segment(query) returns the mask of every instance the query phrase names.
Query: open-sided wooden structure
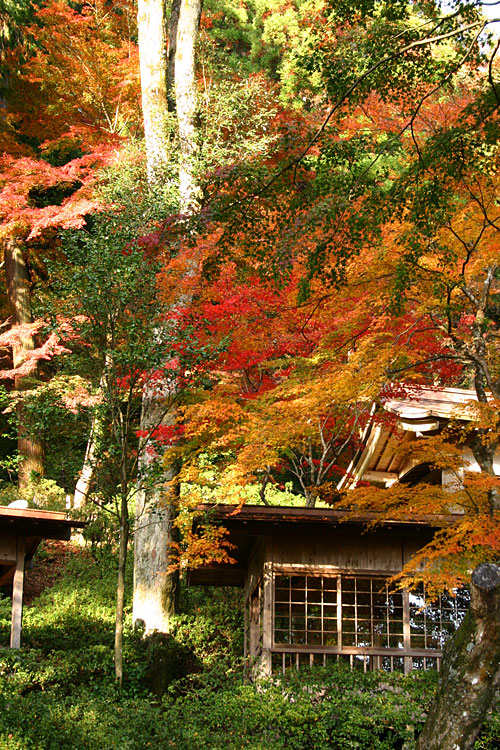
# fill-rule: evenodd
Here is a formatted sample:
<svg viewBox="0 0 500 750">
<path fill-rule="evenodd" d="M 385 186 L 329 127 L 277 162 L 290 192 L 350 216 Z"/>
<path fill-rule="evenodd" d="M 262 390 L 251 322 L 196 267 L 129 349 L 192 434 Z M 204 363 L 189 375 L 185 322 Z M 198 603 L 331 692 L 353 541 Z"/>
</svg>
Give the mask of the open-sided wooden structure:
<svg viewBox="0 0 500 750">
<path fill-rule="evenodd" d="M 237 585 L 245 588 L 245 651 L 259 674 L 267 674 L 303 664 L 325 664 L 329 661 L 345 660 L 356 668 L 410 671 L 416 668 L 439 667 L 444 639 L 457 628 L 468 605 L 467 594 L 443 598 L 431 608 L 425 608 L 425 593 L 391 592 L 387 584 L 388 578 L 398 572 L 417 550 L 431 539 L 436 523 L 450 522 L 454 518 L 425 518 L 415 521 L 385 523 L 369 531 L 364 530 L 373 517 L 351 519 L 346 512 L 328 509 L 246 506 L 238 510 L 231 506 L 220 505 L 215 507 L 200 506 L 210 519 L 225 526 L 234 547 L 230 554 L 237 559 L 235 565 L 213 565 L 190 571 L 190 584 Z"/>
<path fill-rule="evenodd" d="M 21 643 L 24 573 L 26 561 L 30 560 L 42 539 L 56 539 L 69 540 L 72 527 L 83 527 L 86 523 L 67 519 L 66 513 L 35 509 L 24 509 L 0 506 L 0 586 L 4 586 L 12 582 L 12 614 L 10 648 L 19 648 Z"/>
</svg>

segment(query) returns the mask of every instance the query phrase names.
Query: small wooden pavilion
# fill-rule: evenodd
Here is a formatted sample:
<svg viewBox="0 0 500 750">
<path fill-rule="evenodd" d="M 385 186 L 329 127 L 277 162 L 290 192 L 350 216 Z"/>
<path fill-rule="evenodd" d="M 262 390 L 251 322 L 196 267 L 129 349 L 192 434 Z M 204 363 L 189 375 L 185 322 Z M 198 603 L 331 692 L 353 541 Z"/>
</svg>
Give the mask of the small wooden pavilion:
<svg viewBox="0 0 500 750">
<path fill-rule="evenodd" d="M 425 592 L 392 592 L 387 579 L 399 572 L 416 551 L 431 539 L 437 524 L 452 522 L 454 517 L 431 517 L 413 521 L 386 522 L 369 531 L 364 530 L 374 516 L 351 518 L 345 511 L 294 507 L 245 506 L 238 510 L 233 506 L 198 506 L 214 522 L 228 528 L 228 539 L 234 546 L 231 555 L 237 560 L 234 565 L 213 564 L 190 572 L 190 584 L 242 586 L 245 593 L 245 652 L 258 674 L 264 675 L 302 665 L 325 664 L 330 661 L 346 661 L 353 667 L 405 671 L 420 668 L 439 667 L 445 638 L 456 629 L 468 606 L 468 594 L 442 598 L 430 608 L 425 606 Z"/>
<path fill-rule="evenodd" d="M 12 614 L 10 644 L 10 648 L 19 648 L 21 644 L 24 574 L 26 562 L 32 558 L 40 542 L 44 539 L 50 539 L 69 540 L 72 528 L 82 528 L 86 522 L 69 520 L 65 513 L 45 510 L 0 506 L 0 586 L 6 586 L 12 582 Z"/>
<path fill-rule="evenodd" d="M 203 508 L 214 521 L 227 527 L 237 563 L 231 566 L 212 565 L 190 572 L 191 583 L 243 586 L 245 593 L 245 652 L 263 675 L 292 666 L 342 660 L 365 669 L 409 670 L 440 666 L 444 641 L 456 629 L 468 607 L 468 592 L 462 591 L 454 597 L 444 596 L 431 607 L 426 607 L 425 592 L 391 592 L 387 583 L 421 547 L 431 540 L 436 527 L 458 520 L 458 516 L 434 517 L 382 523 L 367 533 L 366 528 L 373 516 L 355 517 L 339 510 L 250 506 L 239 509 L 222 505 Z M 413 485 L 423 482 L 450 486 L 459 481 L 456 475 L 413 461 L 410 447 L 421 437 L 438 433 L 452 419 L 466 422 L 473 417 L 471 405 L 477 398 L 473 390 L 406 385 L 400 398 L 388 398 L 382 405 L 389 418 L 379 419 L 375 415 L 367 425 L 359 447 L 337 489 L 344 491 L 355 488 L 359 480 L 384 488 L 399 482 Z M 469 449 L 463 449 L 466 470 L 480 471 Z M 500 475 L 500 454 L 494 465 Z M 398 450 L 402 443 L 408 447 L 407 452 Z"/>
</svg>

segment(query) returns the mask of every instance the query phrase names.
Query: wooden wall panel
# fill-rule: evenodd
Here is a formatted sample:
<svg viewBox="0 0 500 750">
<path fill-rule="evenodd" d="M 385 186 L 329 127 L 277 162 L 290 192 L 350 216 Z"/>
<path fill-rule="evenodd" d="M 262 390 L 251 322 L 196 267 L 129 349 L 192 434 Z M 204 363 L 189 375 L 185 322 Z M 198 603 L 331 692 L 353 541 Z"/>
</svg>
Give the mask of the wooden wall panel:
<svg viewBox="0 0 500 750">
<path fill-rule="evenodd" d="M 385 571 L 389 573 L 400 570 L 404 561 L 413 553 L 418 545 L 404 541 L 397 535 L 370 533 L 366 534 L 330 533 L 326 536 L 312 535 L 308 537 L 296 534 L 281 535 L 273 540 L 271 558 L 274 563 L 284 565 L 331 566 L 342 570 Z M 408 554 L 404 551 L 408 547 Z"/>
<path fill-rule="evenodd" d="M 247 568 L 245 584 L 245 601 L 247 601 L 257 584 L 259 579 L 262 575 L 264 564 L 267 558 L 268 560 L 270 555 L 266 552 L 268 544 L 266 538 L 260 538 L 255 543 L 255 545 L 251 551 Z"/>
<path fill-rule="evenodd" d="M 17 536 L 15 533 L 5 532 L 1 531 L 0 534 L 0 563 L 16 563 L 17 547 Z"/>
<path fill-rule="evenodd" d="M 407 564 L 411 559 L 424 545 L 428 541 L 430 541 L 430 536 L 428 540 L 422 540 L 419 542 L 414 539 L 405 540 L 403 555 L 404 555 L 403 564 Z"/>
</svg>

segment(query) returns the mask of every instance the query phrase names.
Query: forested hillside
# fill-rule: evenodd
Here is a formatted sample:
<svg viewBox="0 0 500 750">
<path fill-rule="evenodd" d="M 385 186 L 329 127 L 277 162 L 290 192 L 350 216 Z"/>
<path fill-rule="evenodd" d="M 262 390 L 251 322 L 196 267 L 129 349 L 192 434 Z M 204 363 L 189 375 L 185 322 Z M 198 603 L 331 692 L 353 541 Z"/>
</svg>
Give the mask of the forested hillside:
<svg viewBox="0 0 500 750">
<path fill-rule="evenodd" d="M 500 300 L 498 180 L 500 86 L 494 4 L 471 0 L 286 0 L 117 0 L 0 0 L 0 239 L 2 250 L 0 505 L 23 499 L 33 508 L 64 509 L 89 524 L 63 563 L 59 548 L 41 547 L 35 567 L 53 559 L 60 574 L 25 613 L 25 650 L 1 654 L 1 748 L 96 747 L 413 747 L 433 692 L 432 677 L 303 673 L 260 688 L 243 682 L 240 601 L 224 588 L 208 594 L 186 587 L 185 568 L 228 561 L 231 555 L 222 529 L 200 516 L 199 503 L 326 506 L 398 522 L 457 515 L 405 568 L 393 586 L 424 586 L 433 596 L 471 582 L 473 568 L 487 562 L 492 579 L 484 599 L 473 577 L 472 612 L 449 651 L 454 655 L 418 750 L 432 750 L 428 733 L 465 748 L 495 746 L 495 719 L 476 741 L 500 685 L 500 649 L 481 635 L 500 631 L 500 492 L 496 454 L 500 441 Z M 469 389 L 466 421 L 456 417 L 412 448 L 412 461 L 454 476 L 452 484 L 368 486 L 349 473 L 371 430 L 396 425 L 383 410 L 388 400 L 417 392 L 419 387 Z M 8 626 L 9 588 L 1 609 L 4 631 Z M 475 643 L 478 663 L 466 659 Z"/>
</svg>

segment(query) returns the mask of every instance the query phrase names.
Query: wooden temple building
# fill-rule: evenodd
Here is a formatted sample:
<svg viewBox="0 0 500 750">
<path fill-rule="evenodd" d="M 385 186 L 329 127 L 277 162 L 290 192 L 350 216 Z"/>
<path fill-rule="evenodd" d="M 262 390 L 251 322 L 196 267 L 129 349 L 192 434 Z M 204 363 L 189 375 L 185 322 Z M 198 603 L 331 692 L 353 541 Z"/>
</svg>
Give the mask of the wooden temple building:
<svg viewBox="0 0 500 750">
<path fill-rule="evenodd" d="M 411 445 L 422 436 L 436 434 L 453 419 L 466 422 L 471 419 L 470 403 L 477 400 L 474 391 L 455 388 L 441 389 L 419 386 L 399 398 L 392 398 L 384 401 L 384 411 L 393 419 L 388 421 L 374 420 L 368 423 L 362 438 L 362 447 L 354 457 L 345 475 L 339 484 L 338 489 L 352 489 L 360 480 L 382 487 L 388 487 L 397 482 L 413 485 L 422 482 L 446 485 L 454 484 L 457 479 L 448 472 L 437 472 L 425 464 L 418 464 L 411 456 Z M 466 448 L 463 455 L 469 471 L 480 471 L 470 450 Z M 500 454 L 495 461 L 495 470 L 500 475 Z M 409 449 L 404 452 L 400 450 L 401 445 Z"/>
<path fill-rule="evenodd" d="M 437 527 L 457 520 L 458 516 L 436 516 L 404 521 L 387 521 L 367 531 L 367 525 L 374 516 L 355 517 L 342 510 L 296 507 L 244 506 L 240 509 L 224 504 L 198 507 L 209 519 L 226 527 L 236 563 L 232 565 L 215 564 L 189 571 L 190 584 L 243 586 L 245 601 L 245 652 L 256 673 L 263 675 L 284 671 L 288 668 L 339 661 L 364 669 L 400 670 L 406 673 L 418 668 L 439 668 L 445 639 L 456 630 L 468 607 L 468 591 L 459 591 L 456 596 L 443 596 L 431 606 L 426 606 L 425 592 L 392 591 L 387 583 L 421 547 L 430 541 Z M 457 389 L 439 390 L 422 388 L 412 397 L 388 401 L 384 407 L 395 419 L 369 424 L 364 434 L 362 447 L 354 458 L 341 487 L 353 487 L 361 480 L 387 487 L 396 482 L 449 484 L 445 471 L 437 476 L 432 467 L 417 464 L 394 449 L 402 442 L 411 443 L 422 435 L 438 431 L 452 418 L 467 419 L 467 403 L 474 399 L 474 392 Z M 470 470 L 478 470 L 470 456 Z"/>
<path fill-rule="evenodd" d="M 58 512 L 46 510 L 0 506 L 0 587 L 12 585 L 12 613 L 10 643 L 10 648 L 20 648 L 21 642 L 24 578 L 26 563 L 30 561 L 42 539 L 48 539 L 69 540 L 72 528 L 82 528 L 86 522 L 69 520 L 64 512 Z"/>
<path fill-rule="evenodd" d="M 245 653 L 262 675 L 285 671 L 290 666 L 324 664 L 341 660 L 362 668 L 409 671 L 418 668 L 439 667 L 444 641 L 456 629 L 468 606 L 468 596 L 444 597 L 430 609 L 424 607 L 424 593 L 391 592 L 386 582 L 432 537 L 436 522 L 453 519 L 426 518 L 416 522 L 388 522 L 366 532 L 366 526 L 374 517 L 349 518 L 346 511 L 292 507 L 245 506 L 239 511 L 233 506 L 204 506 L 209 518 L 228 528 L 228 539 L 234 546 L 230 553 L 237 561 L 232 565 L 212 565 L 190 571 L 189 583 L 244 587 L 245 598 Z"/>
</svg>

